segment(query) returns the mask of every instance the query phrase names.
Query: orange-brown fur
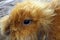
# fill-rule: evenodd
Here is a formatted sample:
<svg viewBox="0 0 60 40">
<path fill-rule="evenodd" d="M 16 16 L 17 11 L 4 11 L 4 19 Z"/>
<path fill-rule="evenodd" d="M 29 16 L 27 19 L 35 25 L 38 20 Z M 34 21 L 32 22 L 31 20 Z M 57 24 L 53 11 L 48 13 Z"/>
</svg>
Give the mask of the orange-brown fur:
<svg viewBox="0 0 60 40">
<path fill-rule="evenodd" d="M 5 32 L 5 35 L 7 31 L 11 32 L 9 34 L 9 40 L 46 40 L 44 39 L 51 40 L 60 40 L 60 6 L 59 5 L 55 7 L 54 8 L 51 3 L 51 8 L 48 3 L 46 6 L 46 8 L 42 8 L 38 5 L 34 4 L 36 5 L 32 4 L 35 2 L 28 2 L 30 1 L 26 2 L 18 3 L 14 8 L 9 16 L 7 20 L 3 21 L 1 21 L 2 19 L 0 21 L 0 23 L 3 22 L 2 23 L 6 22 L 6 26 L 5 24 L 3 30 L 2 28 L 3 33 L 2 31 L 3 35 Z M 24 20 L 26 20 L 27 19 L 32 20 L 30 24 L 26 25 L 25 23 L 24 25 Z M 47 10 L 51 10 L 51 12 L 49 11 Z M 55 5 L 54 3 L 53 5 Z M 49 7 L 50 7 L 50 8 L 49 9 Z M 48 12 L 47 13 L 47 11 L 48 11 Z M 55 14 L 56 14 L 56 15 L 55 16 Z M 8 35 L 7 34 L 7 36 L 8 36 Z"/>
<path fill-rule="evenodd" d="M 55 10 L 56 15 L 53 17 L 54 19 L 52 22 L 52 24 L 50 28 L 51 28 L 51 31 L 49 33 L 49 40 L 60 40 L 60 5 L 58 5 Z"/>
</svg>

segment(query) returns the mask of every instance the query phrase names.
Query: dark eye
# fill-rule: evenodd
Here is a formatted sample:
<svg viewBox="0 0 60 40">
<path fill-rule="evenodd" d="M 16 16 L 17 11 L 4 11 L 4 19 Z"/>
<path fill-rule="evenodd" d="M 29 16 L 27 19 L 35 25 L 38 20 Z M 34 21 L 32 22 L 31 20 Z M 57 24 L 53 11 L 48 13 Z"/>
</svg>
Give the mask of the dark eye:
<svg viewBox="0 0 60 40">
<path fill-rule="evenodd" d="M 24 24 L 30 24 L 31 22 L 31 20 L 24 20 Z"/>
</svg>

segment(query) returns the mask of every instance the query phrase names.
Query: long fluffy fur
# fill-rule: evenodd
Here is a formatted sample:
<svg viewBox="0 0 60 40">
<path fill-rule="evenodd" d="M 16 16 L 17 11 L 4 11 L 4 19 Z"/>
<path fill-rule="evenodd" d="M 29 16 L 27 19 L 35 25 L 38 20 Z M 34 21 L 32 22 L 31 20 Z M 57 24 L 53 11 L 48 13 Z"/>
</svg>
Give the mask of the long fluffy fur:
<svg viewBox="0 0 60 40">
<path fill-rule="evenodd" d="M 60 11 L 60 6 L 55 4 L 56 1 L 55 2 L 53 1 L 53 5 L 52 2 L 47 4 L 47 3 L 41 3 L 39 1 L 26 1 L 26 2 L 18 3 L 16 4 L 16 6 L 13 8 L 13 10 L 11 11 L 11 14 L 9 16 L 4 17 L 4 18 L 0 19 L 0 24 L 1 26 L 0 26 L 2 34 L 9 36 L 9 40 L 45 40 L 45 39 L 48 39 L 48 40 L 60 40 L 60 28 L 59 27 L 60 26 L 60 12 L 59 11 Z M 24 20 L 29 19 L 29 20 L 33 20 L 31 22 L 29 25 L 27 25 L 23 23 L 24 22 Z M 6 20 L 3 20 L 3 19 L 6 19 Z M 3 24 L 4 26 L 2 26 Z M 55 14 L 57 14 L 55 15 Z M 57 3 L 58 4 L 58 3 Z M 54 5 L 54 6 L 53 6 Z M 7 19 L 6 18 L 7 18 Z M 2 20 L 2 21 L 1 20 Z M 1 25 L 2 24 L 2 25 Z"/>
</svg>

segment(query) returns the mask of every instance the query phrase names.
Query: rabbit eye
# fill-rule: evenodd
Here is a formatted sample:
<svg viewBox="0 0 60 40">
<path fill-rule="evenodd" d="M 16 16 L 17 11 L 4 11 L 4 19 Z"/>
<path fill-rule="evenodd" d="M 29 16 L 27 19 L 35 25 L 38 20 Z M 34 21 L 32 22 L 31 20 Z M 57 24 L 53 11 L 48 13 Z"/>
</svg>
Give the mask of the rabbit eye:
<svg viewBox="0 0 60 40">
<path fill-rule="evenodd" d="M 24 19 L 24 24 L 30 24 L 31 22 L 31 20 L 27 20 L 29 19 L 25 20 Z"/>
</svg>

